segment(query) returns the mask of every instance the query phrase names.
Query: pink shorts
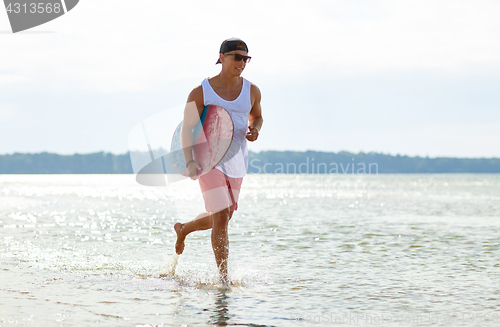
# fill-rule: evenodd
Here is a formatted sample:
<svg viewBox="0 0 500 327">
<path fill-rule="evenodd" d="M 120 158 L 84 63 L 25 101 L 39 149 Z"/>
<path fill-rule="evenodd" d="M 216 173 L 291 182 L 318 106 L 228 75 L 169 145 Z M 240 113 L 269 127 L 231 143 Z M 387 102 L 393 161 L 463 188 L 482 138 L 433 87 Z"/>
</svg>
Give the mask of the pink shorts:
<svg viewBox="0 0 500 327">
<path fill-rule="evenodd" d="M 243 178 L 236 178 L 228 177 L 219 170 L 214 168 L 209 172 L 199 177 L 199 182 L 205 204 L 205 208 L 207 212 L 212 213 L 217 212 L 229 207 L 231 212 L 237 210 L 237 203 Z"/>
</svg>

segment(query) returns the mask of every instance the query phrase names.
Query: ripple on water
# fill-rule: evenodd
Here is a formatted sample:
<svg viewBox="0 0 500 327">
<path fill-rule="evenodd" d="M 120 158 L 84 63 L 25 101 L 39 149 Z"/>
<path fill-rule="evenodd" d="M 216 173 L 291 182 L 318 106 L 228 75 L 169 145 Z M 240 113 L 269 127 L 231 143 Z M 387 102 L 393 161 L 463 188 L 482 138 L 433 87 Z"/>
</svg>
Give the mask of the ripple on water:
<svg viewBox="0 0 500 327">
<path fill-rule="evenodd" d="M 246 178 L 238 211 L 230 223 L 230 269 L 232 286 L 224 290 L 218 279 L 208 231 L 191 234 L 187 239 L 185 253 L 179 258 L 172 253 L 175 236 L 172 226 L 177 221 L 185 221 L 204 209 L 197 185 L 186 183 L 167 189 L 138 187 L 125 176 L 0 176 L 0 245 L 1 291 L 6 310 L 14 310 L 22 320 L 36 315 L 40 324 L 50 325 L 58 318 L 70 324 L 91 324 L 100 319 L 120 323 L 159 325 L 163 323 L 224 324 L 252 323 L 270 325 L 295 324 L 292 318 L 335 313 L 362 312 L 403 314 L 460 312 L 468 310 L 483 314 L 500 309 L 500 291 L 496 285 L 500 275 L 498 260 L 500 221 L 500 179 L 496 176 L 251 176 Z"/>
</svg>

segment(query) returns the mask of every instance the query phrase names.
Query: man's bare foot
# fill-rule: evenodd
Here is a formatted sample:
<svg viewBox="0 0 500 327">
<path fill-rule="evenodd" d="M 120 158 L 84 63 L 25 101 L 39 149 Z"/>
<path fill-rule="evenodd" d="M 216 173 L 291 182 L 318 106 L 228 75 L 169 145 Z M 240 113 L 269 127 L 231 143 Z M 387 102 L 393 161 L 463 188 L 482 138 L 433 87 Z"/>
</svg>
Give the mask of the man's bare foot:
<svg viewBox="0 0 500 327">
<path fill-rule="evenodd" d="M 176 223 L 174 226 L 174 229 L 177 235 L 177 238 L 175 246 L 175 251 L 178 255 L 182 254 L 185 246 L 184 242 L 185 238 L 185 236 L 182 232 L 183 227 L 184 225 L 180 223 Z"/>
<path fill-rule="evenodd" d="M 230 285 L 229 276 L 226 274 L 220 274 L 219 276 L 220 280 L 223 285 L 228 286 Z"/>
</svg>

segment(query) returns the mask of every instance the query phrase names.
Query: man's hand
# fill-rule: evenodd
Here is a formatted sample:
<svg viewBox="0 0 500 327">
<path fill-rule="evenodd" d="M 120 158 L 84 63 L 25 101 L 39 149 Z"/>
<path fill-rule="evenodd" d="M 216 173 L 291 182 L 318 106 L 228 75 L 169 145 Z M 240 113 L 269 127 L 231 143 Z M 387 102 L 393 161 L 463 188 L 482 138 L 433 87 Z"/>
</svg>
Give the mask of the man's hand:
<svg viewBox="0 0 500 327">
<path fill-rule="evenodd" d="M 249 131 L 247 132 L 246 137 L 247 140 L 252 142 L 256 140 L 257 140 L 259 134 L 259 130 L 256 128 L 255 128 L 248 126 Z"/>
<path fill-rule="evenodd" d="M 193 160 L 194 161 L 189 162 L 189 163 L 186 168 L 189 176 L 192 180 L 196 180 L 198 177 L 197 171 L 201 169 L 201 168 L 197 162 Z"/>
</svg>

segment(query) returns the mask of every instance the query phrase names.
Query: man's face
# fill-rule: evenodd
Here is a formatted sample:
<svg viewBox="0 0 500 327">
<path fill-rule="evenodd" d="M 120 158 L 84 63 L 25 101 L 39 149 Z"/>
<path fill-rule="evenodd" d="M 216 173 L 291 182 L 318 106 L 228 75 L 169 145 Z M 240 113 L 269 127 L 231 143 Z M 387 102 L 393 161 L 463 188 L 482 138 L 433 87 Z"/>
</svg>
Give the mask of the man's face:
<svg viewBox="0 0 500 327">
<path fill-rule="evenodd" d="M 220 57 L 221 62 L 225 70 L 229 71 L 231 73 L 236 75 L 240 75 L 243 71 L 246 65 L 246 63 L 245 59 L 239 60 L 235 60 L 242 58 L 234 55 L 230 55 L 233 53 L 239 55 L 246 56 L 249 54 L 245 51 L 239 50 L 233 50 L 235 51 L 227 52 L 231 54 L 221 54 Z"/>
</svg>

